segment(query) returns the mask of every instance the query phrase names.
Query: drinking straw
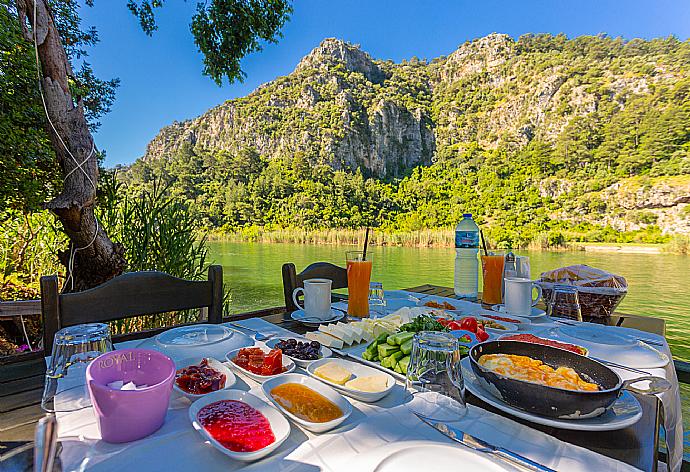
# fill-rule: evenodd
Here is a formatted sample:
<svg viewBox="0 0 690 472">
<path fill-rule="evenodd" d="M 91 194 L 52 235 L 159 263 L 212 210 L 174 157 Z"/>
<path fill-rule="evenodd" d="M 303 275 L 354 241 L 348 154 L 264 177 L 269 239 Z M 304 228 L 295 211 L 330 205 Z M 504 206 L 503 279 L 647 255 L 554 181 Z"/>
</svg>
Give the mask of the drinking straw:
<svg viewBox="0 0 690 472">
<path fill-rule="evenodd" d="M 366 227 L 364 243 L 363 256 L 363 260 L 366 261 L 367 250 L 368 244 L 369 232 L 370 228 L 368 226 Z"/>
<path fill-rule="evenodd" d="M 479 233 L 485 255 L 489 256 L 488 255 L 488 252 L 487 247 L 483 234 L 482 230 L 480 229 Z"/>
</svg>

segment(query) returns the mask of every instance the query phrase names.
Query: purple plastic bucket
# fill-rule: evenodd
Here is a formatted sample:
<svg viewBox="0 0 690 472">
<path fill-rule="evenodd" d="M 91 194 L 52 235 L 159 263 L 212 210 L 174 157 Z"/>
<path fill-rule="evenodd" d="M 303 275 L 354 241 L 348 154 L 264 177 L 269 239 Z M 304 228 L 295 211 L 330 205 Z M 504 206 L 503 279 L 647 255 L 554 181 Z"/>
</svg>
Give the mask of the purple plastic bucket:
<svg viewBox="0 0 690 472">
<path fill-rule="evenodd" d="M 86 369 L 87 384 L 96 415 L 102 439 L 107 442 L 116 443 L 128 442 L 143 438 L 158 430 L 162 425 L 165 419 L 176 371 L 174 362 L 168 357 L 157 351 L 141 349 L 124 349 L 105 353 L 93 360 Z M 110 388 L 107 384 L 116 381 L 133 382 L 137 385 L 148 385 L 144 388 L 136 390 L 118 390 Z"/>
</svg>

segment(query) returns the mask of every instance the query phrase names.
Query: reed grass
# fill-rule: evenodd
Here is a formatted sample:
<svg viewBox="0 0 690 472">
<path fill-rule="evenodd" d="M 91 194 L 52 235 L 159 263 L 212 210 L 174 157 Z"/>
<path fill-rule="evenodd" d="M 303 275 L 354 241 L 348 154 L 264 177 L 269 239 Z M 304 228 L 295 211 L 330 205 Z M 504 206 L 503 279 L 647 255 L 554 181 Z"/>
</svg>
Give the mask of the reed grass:
<svg viewBox="0 0 690 472">
<path fill-rule="evenodd" d="M 319 230 L 283 229 L 267 229 L 253 226 L 233 232 L 213 233 L 209 235 L 209 240 L 217 240 L 239 242 L 315 244 L 324 245 L 363 245 L 366 229 L 323 229 Z M 369 237 L 369 245 L 378 246 L 436 247 L 454 247 L 454 230 L 449 228 L 441 228 L 412 231 L 394 231 L 371 229 Z"/>
</svg>

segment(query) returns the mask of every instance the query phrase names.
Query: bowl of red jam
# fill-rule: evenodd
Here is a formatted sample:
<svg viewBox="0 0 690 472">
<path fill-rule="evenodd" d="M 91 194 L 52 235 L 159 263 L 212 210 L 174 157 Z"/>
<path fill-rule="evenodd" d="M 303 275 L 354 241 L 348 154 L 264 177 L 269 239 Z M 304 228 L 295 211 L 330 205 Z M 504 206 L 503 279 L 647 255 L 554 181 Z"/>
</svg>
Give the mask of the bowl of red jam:
<svg viewBox="0 0 690 472">
<path fill-rule="evenodd" d="M 174 390 L 180 394 L 192 400 L 195 400 L 209 393 L 220 390 L 230 388 L 236 383 L 236 378 L 233 372 L 224 364 L 215 358 L 209 357 L 193 357 L 176 362 L 176 373 L 174 386 Z"/>
<path fill-rule="evenodd" d="M 189 409 L 189 417 L 194 428 L 219 451 L 236 460 L 248 462 L 263 458 L 275 450 L 286 440 L 290 433 L 290 424 L 284 416 L 266 402 L 248 392 L 229 389 L 209 393 L 193 403 Z"/>
<path fill-rule="evenodd" d="M 258 347 L 247 347 L 234 350 L 227 353 L 226 356 L 230 366 L 236 371 L 241 373 L 258 382 L 262 383 L 267 380 L 276 376 L 291 372 L 295 369 L 295 362 L 288 356 L 282 353 L 281 349 L 274 349 Z"/>
</svg>

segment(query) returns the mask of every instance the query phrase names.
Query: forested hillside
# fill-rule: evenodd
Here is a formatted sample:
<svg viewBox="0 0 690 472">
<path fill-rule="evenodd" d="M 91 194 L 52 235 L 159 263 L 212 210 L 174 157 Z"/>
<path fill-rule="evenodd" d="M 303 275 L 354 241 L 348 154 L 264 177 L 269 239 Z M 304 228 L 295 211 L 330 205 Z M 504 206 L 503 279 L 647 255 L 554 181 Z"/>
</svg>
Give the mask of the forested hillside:
<svg viewBox="0 0 690 472">
<path fill-rule="evenodd" d="M 300 62 L 293 73 L 262 86 L 246 97 L 229 101 L 192 120 L 168 126 L 149 144 L 146 155 L 120 175 L 132 192 L 159 179 L 169 184 L 171 192 L 188 203 L 203 224 L 232 231 L 251 226 L 274 228 L 354 228 L 369 224 L 392 230 L 411 230 L 452 226 L 464 212 L 472 212 L 489 227 L 492 239 L 518 245 L 538 238 L 555 244 L 565 239 L 660 242 L 669 234 L 690 232 L 690 42 L 670 38 L 647 41 L 591 36 L 568 39 L 562 35 L 527 35 L 515 40 L 505 35 L 495 34 L 464 44 L 448 56 L 428 61 L 414 58 L 399 64 L 374 59 L 354 45 L 328 38 Z"/>
</svg>

